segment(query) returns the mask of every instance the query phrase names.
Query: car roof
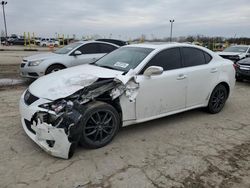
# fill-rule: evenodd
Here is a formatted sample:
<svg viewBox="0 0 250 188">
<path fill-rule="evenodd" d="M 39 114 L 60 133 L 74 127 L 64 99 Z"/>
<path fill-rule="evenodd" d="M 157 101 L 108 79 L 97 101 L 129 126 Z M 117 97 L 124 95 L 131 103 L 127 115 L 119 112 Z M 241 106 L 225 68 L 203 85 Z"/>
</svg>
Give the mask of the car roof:
<svg viewBox="0 0 250 188">
<path fill-rule="evenodd" d="M 77 41 L 76 44 L 77 42 L 80 43 L 84 44 L 93 43 L 101 43 L 108 44 L 119 47 L 118 45 L 112 43 L 100 41 L 96 41 L 93 40 L 89 41 Z"/>
<path fill-rule="evenodd" d="M 169 42 L 167 43 L 149 43 L 133 44 L 127 46 L 131 47 L 135 47 L 148 48 L 161 50 L 162 49 L 176 47 L 193 47 L 203 49 L 205 48 L 197 45 L 196 45 L 184 43 L 173 42 Z"/>
<path fill-rule="evenodd" d="M 128 43 L 124 41 L 115 39 L 98 39 L 95 41 L 101 41 L 110 43 L 115 44 L 119 46 L 123 46 L 128 45 Z"/>
</svg>

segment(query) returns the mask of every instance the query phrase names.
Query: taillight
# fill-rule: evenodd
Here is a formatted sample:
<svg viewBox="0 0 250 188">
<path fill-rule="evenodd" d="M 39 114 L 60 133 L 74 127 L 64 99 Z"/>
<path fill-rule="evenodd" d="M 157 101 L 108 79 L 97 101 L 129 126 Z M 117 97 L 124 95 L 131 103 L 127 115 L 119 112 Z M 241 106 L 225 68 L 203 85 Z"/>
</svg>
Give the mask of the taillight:
<svg viewBox="0 0 250 188">
<path fill-rule="evenodd" d="M 239 65 L 235 63 L 233 65 L 235 69 L 239 68 Z"/>
</svg>

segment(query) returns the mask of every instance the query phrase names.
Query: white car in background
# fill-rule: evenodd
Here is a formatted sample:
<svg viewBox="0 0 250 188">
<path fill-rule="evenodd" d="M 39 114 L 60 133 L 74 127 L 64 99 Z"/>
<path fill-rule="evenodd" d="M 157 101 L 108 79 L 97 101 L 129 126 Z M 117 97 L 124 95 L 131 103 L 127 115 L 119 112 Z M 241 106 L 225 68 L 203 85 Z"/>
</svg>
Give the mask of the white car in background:
<svg viewBox="0 0 250 188">
<path fill-rule="evenodd" d="M 59 41 L 54 39 L 46 38 L 42 38 L 40 41 L 39 45 L 43 47 L 53 46 L 54 47 L 58 47 L 59 45 Z"/>
<path fill-rule="evenodd" d="M 33 78 L 37 78 L 44 75 L 61 70 L 62 69 L 83 64 L 93 63 L 108 53 L 118 48 L 119 46 L 114 44 L 98 41 L 82 41 L 74 43 L 68 45 L 53 52 L 45 53 L 31 56 L 23 58 L 22 62 L 20 66 L 20 74 L 22 77 Z"/>
<path fill-rule="evenodd" d="M 245 58 L 250 57 L 250 45 L 233 45 L 235 46 L 231 46 L 227 48 L 221 52 L 217 52 L 220 56 L 226 59 L 233 60 L 231 61 L 236 62 L 240 60 Z"/>
<path fill-rule="evenodd" d="M 78 143 L 88 148 L 100 148 L 112 141 L 120 127 L 143 122 L 189 110 L 204 107 L 212 114 L 220 112 L 224 106 L 235 85 L 235 70 L 232 62 L 224 59 L 215 53 L 205 48 L 186 44 L 170 43 L 162 45 L 145 44 L 124 46 L 114 51 L 92 64 L 74 67 L 51 74 L 40 78 L 31 84 L 21 97 L 20 102 L 21 121 L 25 131 L 30 138 L 51 155 L 67 159 L 71 157 Z"/>
</svg>

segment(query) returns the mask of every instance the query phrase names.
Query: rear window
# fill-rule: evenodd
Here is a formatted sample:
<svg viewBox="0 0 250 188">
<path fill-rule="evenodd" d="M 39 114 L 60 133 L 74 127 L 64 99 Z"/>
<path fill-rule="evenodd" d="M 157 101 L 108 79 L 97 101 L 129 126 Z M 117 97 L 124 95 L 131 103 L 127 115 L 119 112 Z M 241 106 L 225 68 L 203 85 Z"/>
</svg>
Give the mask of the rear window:
<svg viewBox="0 0 250 188">
<path fill-rule="evenodd" d="M 204 54 L 206 63 L 209 63 L 212 59 L 211 55 L 207 54 L 209 53 L 203 52 Z"/>
<path fill-rule="evenodd" d="M 183 47 L 182 50 L 183 52 L 184 66 L 187 67 L 202 65 L 206 64 L 207 63 L 205 58 L 204 53 L 203 51 L 195 48 L 189 47 Z M 208 59 L 209 61 L 209 58 Z"/>
</svg>

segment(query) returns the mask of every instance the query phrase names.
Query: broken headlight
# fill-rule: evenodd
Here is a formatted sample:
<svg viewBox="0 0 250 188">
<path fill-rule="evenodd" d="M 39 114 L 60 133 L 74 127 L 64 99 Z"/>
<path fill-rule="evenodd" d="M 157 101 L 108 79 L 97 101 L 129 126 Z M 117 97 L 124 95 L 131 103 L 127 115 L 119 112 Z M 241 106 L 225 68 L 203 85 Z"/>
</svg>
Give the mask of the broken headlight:
<svg viewBox="0 0 250 188">
<path fill-rule="evenodd" d="M 63 99 L 64 100 L 55 101 L 51 103 L 48 103 L 40 105 L 39 107 L 46 109 L 51 110 L 55 112 L 57 114 L 64 111 L 71 109 L 72 109 L 73 105 L 73 102 L 69 100 L 70 101 L 67 101 Z"/>
</svg>

